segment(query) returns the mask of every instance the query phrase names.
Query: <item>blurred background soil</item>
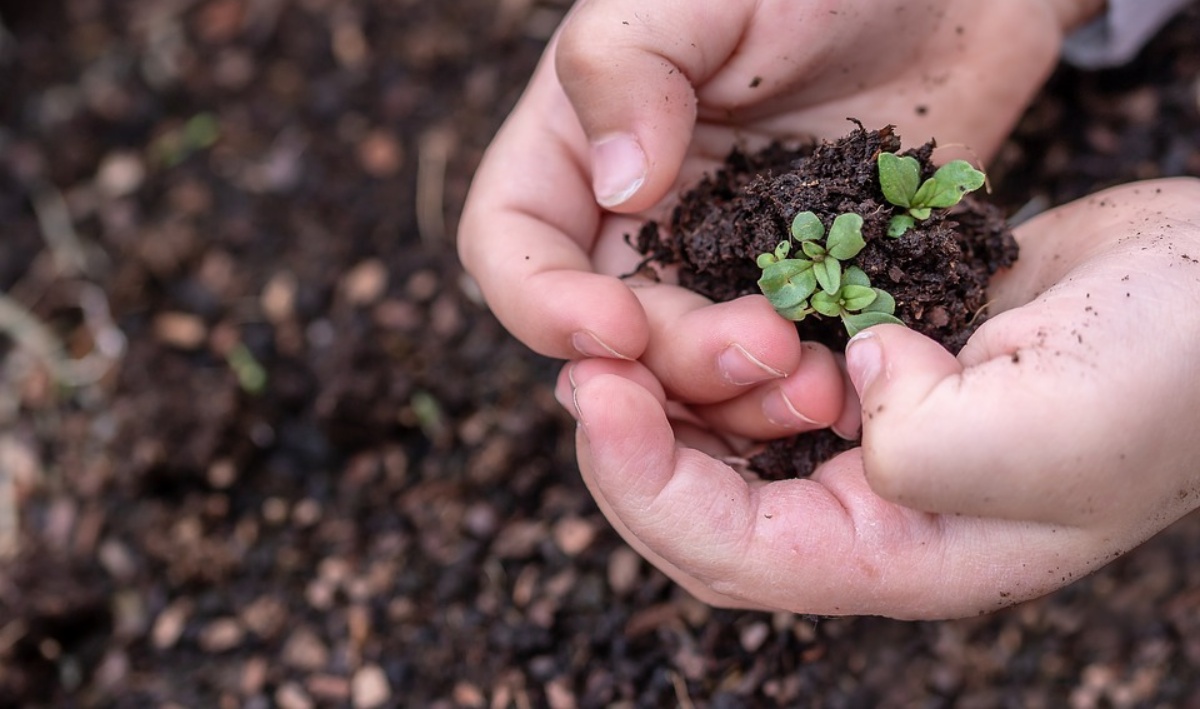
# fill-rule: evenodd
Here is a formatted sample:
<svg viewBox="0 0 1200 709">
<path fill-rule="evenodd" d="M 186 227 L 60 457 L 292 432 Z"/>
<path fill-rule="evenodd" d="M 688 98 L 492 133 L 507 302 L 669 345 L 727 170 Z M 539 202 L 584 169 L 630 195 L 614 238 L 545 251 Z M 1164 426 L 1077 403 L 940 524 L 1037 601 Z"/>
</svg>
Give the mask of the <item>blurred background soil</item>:
<svg viewBox="0 0 1200 709">
<path fill-rule="evenodd" d="M 533 355 L 504 333 L 454 259 L 456 220 L 474 168 L 568 4 L 567 0 L 0 0 L 0 651 L 0 706 L 230 707 L 452 707 L 747 706 L 1200 707 L 1200 519 L 1193 515 L 1098 573 L 1041 600 L 970 621 L 917 623 L 715 611 L 691 600 L 624 546 L 593 506 L 575 471 L 570 423 L 550 395 L 556 364 Z M 1129 179 L 1200 172 L 1200 11 L 1182 15 L 1133 66 L 1094 74 L 1061 68 L 990 171 L 1005 209 L 1044 208 Z"/>
</svg>

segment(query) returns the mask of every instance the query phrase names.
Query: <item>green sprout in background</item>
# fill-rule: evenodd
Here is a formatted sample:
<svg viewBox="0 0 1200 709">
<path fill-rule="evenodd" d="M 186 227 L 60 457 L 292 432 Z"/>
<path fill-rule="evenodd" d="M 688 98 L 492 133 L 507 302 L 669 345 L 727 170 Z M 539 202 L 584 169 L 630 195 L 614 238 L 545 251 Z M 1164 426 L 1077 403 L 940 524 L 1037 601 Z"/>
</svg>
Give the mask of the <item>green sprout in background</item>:
<svg viewBox="0 0 1200 709">
<path fill-rule="evenodd" d="M 216 116 L 206 111 L 193 116 L 181 125 L 159 136 L 150 147 L 157 162 L 167 167 L 175 167 L 192 155 L 203 151 L 215 145 L 221 135 L 221 126 Z"/>
<path fill-rule="evenodd" d="M 920 165 L 917 159 L 910 156 L 901 157 L 893 153 L 881 152 L 878 158 L 878 169 L 880 182 L 885 199 L 893 205 L 906 209 L 906 213 L 895 215 L 889 223 L 888 236 L 900 237 L 919 220 L 928 219 L 933 208 L 948 208 L 958 204 L 966 193 L 979 189 L 985 183 L 985 175 L 963 160 L 956 160 L 943 165 L 928 179 L 921 183 L 920 178 Z"/>
<path fill-rule="evenodd" d="M 858 214 L 846 213 L 835 218 L 826 237 L 826 228 L 814 213 L 805 211 L 798 214 L 793 220 L 789 239 L 779 242 L 773 252 L 760 254 L 755 261 L 763 273 L 758 282 L 760 289 L 778 313 L 789 320 L 800 321 L 812 314 L 828 317 L 840 317 L 850 336 L 869 326 L 884 323 L 904 324 L 894 316 L 895 300 L 890 294 L 871 286 L 867 275 L 857 266 L 843 267 L 843 263 L 855 257 L 866 246 L 861 231 L 864 220 Z M 802 257 L 792 258 L 793 240 L 797 243 Z"/>
</svg>

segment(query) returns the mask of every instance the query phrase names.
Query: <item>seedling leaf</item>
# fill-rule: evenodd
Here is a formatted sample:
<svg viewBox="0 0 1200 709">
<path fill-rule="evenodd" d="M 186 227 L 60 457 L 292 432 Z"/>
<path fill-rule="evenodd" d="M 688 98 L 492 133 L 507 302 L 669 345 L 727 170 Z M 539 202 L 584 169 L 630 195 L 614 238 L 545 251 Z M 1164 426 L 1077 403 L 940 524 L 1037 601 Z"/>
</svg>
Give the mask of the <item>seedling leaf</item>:
<svg viewBox="0 0 1200 709">
<path fill-rule="evenodd" d="M 876 290 L 866 286 L 844 284 L 840 290 L 840 299 L 845 310 L 850 311 L 856 311 L 863 310 L 874 302 L 877 298 Z"/>
<path fill-rule="evenodd" d="M 815 262 L 813 266 L 813 270 L 817 281 L 823 291 L 829 294 L 836 294 L 839 290 L 841 286 L 841 264 L 834 258 L 827 256 L 823 261 Z"/>
<path fill-rule="evenodd" d="M 890 152 L 881 152 L 878 158 L 878 166 L 880 182 L 884 196 L 891 204 L 906 208 L 911 207 L 913 198 L 917 194 L 920 183 L 920 165 L 916 158 L 909 156 L 902 157 Z"/>
<path fill-rule="evenodd" d="M 825 229 L 820 220 L 811 210 L 797 214 L 792 223 L 791 228 L 791 232 L 796 239 L 802 241 L 818 241 L 825 235 Z"/>
<path fill-rule="evenodd" d="M 850 266 L 843 271 L 843 285 L 850 285 L 870 287 L 870 282 L 866 273 L 860 268 L 856 266 Z"/>
<path fill-rule="evenodd" d="M 800 322 L 808 315 L 814 312 L 806 301 L 792 308 L 787 309 L 777 310 L 780 315 L 785 318 L 796 322 Z"/>
<path fill-rule="evenodd" d="M 881 313 L 891 315 L 895 314 L 896 303 L 894 297 L 889 293 L 881 289 L 873 289 L 876 294 L 876 299 L 867 306 L 862 308 L 863 312 L 868 312 Z"/>
<path fill-rule="evenodd" d="M 788 259 L 770 265 L 763 271 L 763 275 L 758 282 L 759 288 L 776 310 L 788 309 L 802 304 L 816 290 L 817 281 L 811 261 L 800 259 Z"/>
<path fill-rule="evenodd" d="M 837 297 L 823 291 L 819 291 L 811 297 L 811 306 L 818 313 L 827 317 L 837 317 L 842 314 L 842 306 Z"/>
<path fill-rule="evenodd" d="M 888 236 L 896 238 L 900 237 L 915 225 L 915 219 L 911 216 L 907 214 L 894 215 L 889 222 L 889 226 L 887 232 Z"/>
<path fill-rule="evenodd" d="M 942 166 L 919 189 L 910 204 L 915 208 L 946 208 L 956 205 L 966 193 L 979 189 L 984 183 L 985 177 L 983 173 L 975 169 L 965 160 L 956 160 Z M 926 218 L 915 214 L 914 208 L 914 216 L 921 219 Z"/>
<path fill-rule="evenodd" d="M 893 315 L 879 312 L 864 312 L 860 313 L 845 315 L 841 318 L 848 334 L 852 337 L 857 334 L 862 330 L 875 325 L 884 324 L 893 324 L 904 325 L 904 323 Z"/>
<path fill-rule="evenodd" d="M 853 213 L 847 213 L 838 216 L 831 226 L 826 244 L 826 249 L 830 255 L 840 260 L 848 260 L 857 255 L 865 246 L 865 241 L 862 236 L 861 231 L 863 224 L 863 217 Z"/>
<path fill-rule="evenodd" d="M 827 249 L 816 241 L 801 241 L 801 248 L 805 255 L 814 260 L 823 260 L 827 255 Z"/>
</svg>

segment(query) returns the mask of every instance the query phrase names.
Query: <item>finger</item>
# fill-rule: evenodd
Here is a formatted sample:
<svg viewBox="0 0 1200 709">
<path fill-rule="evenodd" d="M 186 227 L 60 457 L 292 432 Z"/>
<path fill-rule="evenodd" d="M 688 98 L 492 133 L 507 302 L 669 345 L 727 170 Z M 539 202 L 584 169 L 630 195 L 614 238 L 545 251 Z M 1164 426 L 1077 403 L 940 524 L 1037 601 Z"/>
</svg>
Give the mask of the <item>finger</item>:
<svg viewBox="0 0 1200 709">
<path fill-rule="evenodd" d="M 850 343 L 846 359 L 863 403 L 865 465 L 874 490 L 890 500 L 925 510 L 1096 526 L 1132 519 L 1145 511 L 1163 508 L 1163 498 L 1180 489 L 1171 477 L 1178 469 L 1179 441 L 1191 440 L 1181 423 L 1190 420 L 1197 378 L 1194 335 L 1162 311 L 1162 303 L 1176 302 L 1194 287 L 1190 277 L 1166 276 L 1179 267 L 1178 254 L 1197 250 L 1200 237 L 1185 221 L 1196 216 L 1195 188 L 1178 190 L 1179 183 L 1150 183 L 1108 191 L 1051 213 L 1021 229 L 1022 260 L 998 290 L 998 301 L 1012 308 L 985 323 L 957 360 L 928 340 L 900 327 L 880 327 Z"/>
<path fill-rule="evenodd" d="M 592 197 L 589 178 L 582 167 L 585 141 L 549 64 L 544 58 L 524 96 L 494 140 L 478 170 L 464 208 L 458 238 L 459 255 L 465 267 L 477 281 L 491 309 L 508 330 L 535 351 L 553 357 L 601 356 L 633 359 L 640 355 L 648 337 L 645 318 L 636 299 L 618 278 L 597 274 L 590 257 L 601 222 L 601 214 Z"/>
<path fill-rule="evenodd" d="M 937 343 L 900 326 L 878 327 L 850 342 L 847 359 L 862 401 L 864 465 L 872 488 L 882 497 L 903 505 L 934 512 L 948 512 L 1002 518 L 1083 524 L 1089 521 L 1094 496 L 1087 491 L 1088 477 L 1107 467 L 1106 459 L 1121 456 L 1122 437 L 1102 428 L 1106 419 L 1079 414 L 1109 407 L 1096 380 L 1084 372 L 1095 365 L 1062 355 L 1073 348 L 1060 325 L 1044 321 L 1039 336 L 1023 327 L 1026 346 L 1001 353 L 968 369 Z"/>
<path fill-rule="evenodd" d="M 555 396 L 558 402 L 573 416 L 578 419 L 578 413 L 574 399 L 576 389 L 581 385 L 599 376 L 614 375 L 629 380 L 651 394 L 659 405 L 665 408 L 668 402 L 661 385 L 649 370 L 638 362 L 607 359 L 592 358 L 569 362 L 560 369 L 555 388 Z"/>
<path fill-rule="evenodd" d="M 1022 523 L 936 517 L 896 505 L 876 497 L 863 477 L 857 452 L 847 453 L 824 466 L 814 478 L 750 487 L 733 469 L 693 450 L 677 448 L 665 414 L 653 395 L 630 380 L 606 374 L 581 385 L 575 393 L 582 421 L 578 437 L 581 471 L 602 510 L 627 540 L 673 577 L 721 604 L 823 614 L 878 614 L 908 618 L 961 616 L 989 610 L 1043 593 L 1104 561 L 1077 531 Z"/>
<path fill-rule="evenodd" d="M 784 380 L 755 388 L 731 400 L 704 406 L 693 406 L 692 410 L 711 427 L 739 436 L 760 440 L 766 440 L 829 427 L 841 416 L 846 386 L 842 372 L 832 352 L 822 345 L 804 342 L 801 346 L 804 353 L 796 370 Z"/>
<path fill-rule="evenodd" d="M 845 356 L 838 355 L 837 360 L 843 386 L 843 399 L 842 411 L 831 427 L 836 434 L 847 440 L 856 440 L 860 437 L 861 425 L 861 405 L 856 391 L 846 369 Z"/>
<path fill-rule="evenodd" d="M 662 383 L 672 397 L 688 403 L 709 403 L 728 399 L 764 382 L 783 379 L 799 365 L 803 353 L 794 324 L 778 316 L 764 297 L 749 296 L 716 305 L 700 295 L 679 287 L 659 285 L 636 289 L 635 293 L 642 305 L 649 324 L 649 338 L 642 360 Z"/>
<path fill-rule="evenodd" d="M 664 197 L 675 181 L 690 142 L 696 118 L 697 102 L 694 87 L 716 70 L 733 51 L 753 9 L 749 3 L 688 3 L 677 0 L 649 4 L 632 0 L 594 0 L 581 5 L 565 23 L 556 56 L 558 77 L 572 102 L 591 146 L 592 183 L 597 201 L 606 208 L 628 212 L 644 210 Z"/>
</svg>

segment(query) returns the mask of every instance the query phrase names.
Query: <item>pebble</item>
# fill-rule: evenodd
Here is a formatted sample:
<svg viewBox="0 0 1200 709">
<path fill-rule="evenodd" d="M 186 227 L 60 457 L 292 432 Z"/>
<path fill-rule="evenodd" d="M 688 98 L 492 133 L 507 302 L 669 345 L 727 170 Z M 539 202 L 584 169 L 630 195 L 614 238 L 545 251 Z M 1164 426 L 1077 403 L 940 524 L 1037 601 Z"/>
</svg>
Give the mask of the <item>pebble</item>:
<svg viewBox="0 0 1200 709">
<path fill-rule="evenodd" d="M 294 682 L 288 682 L 281 685 L 277 690 L 274 697 L 277 706 L 281 709 L 313 709 L 314 703 L 310 697 L 300 685 Z"/>
<path fill-rule="evenodd" d="M 368 259 L 354 266 L 342 279 L 341 288 L 348 302 L 353 306 L 363 306 L 373 304 L 381 298 L 387 289 L 388 279 L 387 267 L 379 259 Z"/>
<path fill-rule="evenodd" d="M 158 315 L 154 321 L 154 332 L 159 341 L 170 346 L 185 350 L 194 350 L 200 347 L 206 339 L 208 330 L 203 320 L 196 315 L 180 312 L 165 312 Z"/>
<path fill-rule="evenodd" d="M 398 174 L 404 162 L 404 155 L 403 146 L 391 132 L 385 130 L 377 129 L 370 132 L 358 145 L 358 156 L 359 164 L 367 174 L 377 178 L 387 178 Z"/>
<path fill-rule="evenodd" d="M 344 677 L 328 674 L 315 674 L 305 679 L 305 687 L 312 696 L 323 704 L 327 703 L 339 705 L 344 705 L 349 698 L 351 693 L 349 680 Z"/>
<path fill-rule="evenodd" d="M 739 640 L 744 650 L 751 653 L 757 652 L 764 644 L 770 634 L 770 627 L 764 622 L 755 622 L 742 629 L 739 634 Z"/>
<path fill-rule="evenodd" d="M 145 168 L 140 158 L 134 153 L 121 151 L 108 154 L 102 161 L 97 172 L 96 181 L 98 188 L 107 196 L 111 198 L 118 198 L 127 196 L 137 191 L 144 182 L 145 174 Z"/>
<path fill-rule="evenodd" d="M 639 555 L 629 547 L 622 546 L 613 551 L 608 559 L 607 577 L 610 586 L 615 593 L 622 596 L 631 592 L 637 583 L 642 561 Z"/>
<path fill-rule="evenodd" d="M 187 599 L 180 599 L 168 606 L 159 614 L 154 623 L 151 633 L 151 640 L 154 646 L 159 649 L 168 649 L 174 646 L 182 635 L 192 611 L 192 603 Z"/>
<path fill-rule="evenodd" d="M 576 556 L 589 547 L 595 539 L 597 532 L 596 525 L 587 519 L 576 517 L 565 517 L 557 522 L 554 526 L 552 532 L 556 546 L 565 554 L 572 557 Z"/>
<path fill-rule="evenodd" d="M 367 665 L 360 669 L 354 674 L 351 684 L 352 704 L 355 709 L 373 709 L 384 706 L 392 698 L 392 691 L 385 673 L 378 665 Z"/>
<path fill-rule="evenodd" d="M 270 666 L 268 660 L 261 656 L 255 656 L 248 659 L 243 666 L 239 684 L 239 691 L 245 696 L 251 696 L 260 694 L 265 686 L 268 678 Z"/>
<path fill-rule="evenodd" d="M 329 661 L 329 651 L 327 647 L 314 631 L 306 627 L 300 627 L 289 636 L 282 649 L 281 658 L 285 665 L 301 670 L 314 671 L 325 669 Z"/>
<path fill-rule="evenodd" d="M 101 543 L 97 551 L 98 558 L 107 573 L 115 580 L 121 582 L 129 582 L 137 573 L 137 564 L 133 554 L 125 544 L 115 539 L 108 538 Z"/>
<path fill-rule="evenodd" d="M 220 618 L 207 624 L 201 632 L 199 642 L 202 649 L 208 652 L 217 653 L 228 651 L 240 645 L 245 636 L 245 630 L 239 621 L 235 618 Z"/>
</svg>

